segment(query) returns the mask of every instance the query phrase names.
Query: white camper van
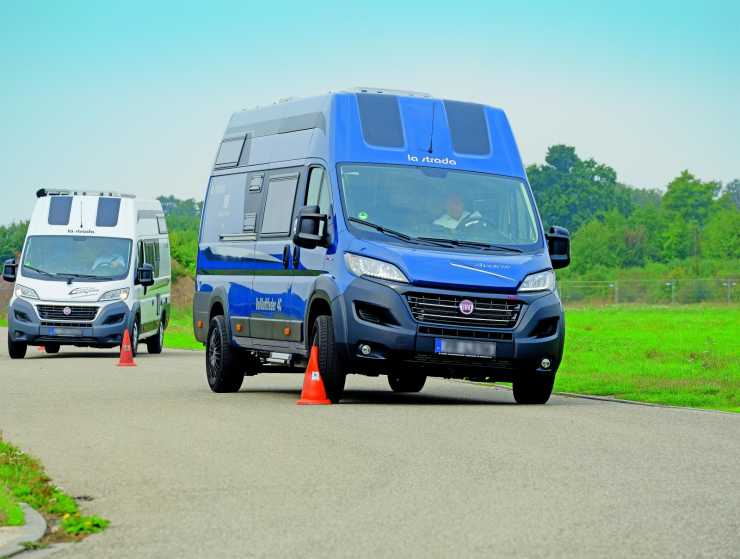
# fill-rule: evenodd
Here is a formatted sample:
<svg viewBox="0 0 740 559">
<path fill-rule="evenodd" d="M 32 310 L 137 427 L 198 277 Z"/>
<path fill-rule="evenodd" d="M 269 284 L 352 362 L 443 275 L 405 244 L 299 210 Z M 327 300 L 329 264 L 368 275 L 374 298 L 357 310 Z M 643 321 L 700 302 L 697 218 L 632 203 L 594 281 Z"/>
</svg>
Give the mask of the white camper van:
<svg viewBox="0 0 740 559">
<path fill-rule="evenodd" d="M 8 312 L 8 349 L 11 359 L 24 358 L 28 345 L 44 346 L 47 353 L 57 353 L 62 345 L 85 347 L 110 348 L 121 344 L 124 329 L 129 328 L 134 354 L 140 341 L 145 343 L 149 353 L 160 353 L 170 311 L 170 292 L 171 266 L 166 223 L 161 204 L 155 200 L 141 200 L 133 196 L 108 192 L 80 192 L 42 189 L 37 192 L 37 199 L 19 262 L 14 259 L 5 261 L 2 278 L 15 284 Z"/>
</svg>

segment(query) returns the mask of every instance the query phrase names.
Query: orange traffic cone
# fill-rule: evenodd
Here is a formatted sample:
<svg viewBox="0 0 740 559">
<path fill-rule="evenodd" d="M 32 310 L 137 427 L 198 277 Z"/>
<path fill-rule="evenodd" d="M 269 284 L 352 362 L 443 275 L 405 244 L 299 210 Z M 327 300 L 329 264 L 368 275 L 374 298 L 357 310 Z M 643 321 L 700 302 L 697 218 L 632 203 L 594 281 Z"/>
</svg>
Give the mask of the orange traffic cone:
<svg viewBox="0 0 740 559">
<path fill-rule="evenodd" d="M 119 362 L 117 366 L 122 367 L 129 367 L 136 366 L 133 356 L 130 337 L 128 329 L 125 329 L 123 339 L 121 346 Z"/>
<path fill-rule="evenodd" d="M 299 405 L 327 405 L 332 403 L 327 397 L 324 385 L 319 371 L 318 358 L 318 348 L 312 345 L 309 361 L 305 373 L 303 386 L 301 396 L 297 403 Z"/>
</svg>

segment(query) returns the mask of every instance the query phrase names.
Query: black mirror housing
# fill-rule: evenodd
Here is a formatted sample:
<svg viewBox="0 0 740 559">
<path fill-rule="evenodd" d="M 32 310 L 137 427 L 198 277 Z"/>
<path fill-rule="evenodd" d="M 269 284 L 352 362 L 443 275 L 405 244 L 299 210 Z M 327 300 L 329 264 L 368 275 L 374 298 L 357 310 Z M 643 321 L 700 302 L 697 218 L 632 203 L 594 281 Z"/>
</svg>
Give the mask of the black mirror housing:
<svg viewBox="0 0 740 559">
<path fill-rule="evenodd" d="M 316 205 L 305 206 L 299 210 L 296 221 L 296 229 L 293 237 L 293 241 L 296 246 L 308 249 L 312 249 L 324 244 L 326 239 L 325 227 L 328 220 L 326 215 L 320 213 L 320 208 Z M 324 229 L 320 226 L 324 223 Z"/>
<path fill-rule="evenodd" d="M 154 273 L 153 266 L 147 263 L 143 263 L 137 270 L 136 279 L 136 283 L 145 287 L 151 287 L 154 283 Z"/>
<path fill-rule="evenodd" d="M 2 276 L 5 281 L 12 283 L 14 283 L 16 279 L 17 269 L 17 263 L 14 257 L 5 261 L 3 267 L 3 272 Z"/>
<path fill-rule="evenodd" d="M 553 268 L 558 269 L 567 267 L 570 263 L 571 259 L 570 248 L 570 232 L 565 228 L 557 226 L 552 226 L 546 235 L 548 250 Z"/>
</svg>

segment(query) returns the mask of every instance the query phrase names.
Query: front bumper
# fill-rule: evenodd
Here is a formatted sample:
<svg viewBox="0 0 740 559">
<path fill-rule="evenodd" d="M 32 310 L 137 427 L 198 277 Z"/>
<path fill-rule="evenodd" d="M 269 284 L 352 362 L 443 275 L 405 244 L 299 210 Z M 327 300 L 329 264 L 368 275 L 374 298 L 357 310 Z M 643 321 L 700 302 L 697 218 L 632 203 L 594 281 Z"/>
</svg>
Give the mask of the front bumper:
<svg viewBox="0 0 740 559">
<path fill-rule="evenodd" d="M 422 369 L 426 375 L 453 378 L 485 378 L 499 380 L 512 380 L 518 371 L 536 371 L 553 374 L 557 371 L 562 357 L 564 343 L 564 317 L 561 302 L 557 294 L 551 292 L 511 296 L 419 288 L 358 278 L 334 302 L 335 338 L 349 366 L 349 371 L 372 374 Z M 466 327 L 418 321 L 413 318 L 406 296 L 410 292 L 437 295 L 456 295 L 462 297 L 484 297 L 507 298 L 522 305 L 519 315 L 513 328 Z M 435 342 L 437 338 L 492 342 L 496 343 L 496 356 L 492 358 L 477 358 L 435 354 Z M 367 320 L 366 305 L 372 305 L 369 310 L 386 309 L 377 316 L 381 321 L 372 322 Z M 361 350 L 362 345 L 370 346 L 371 352 L 365 356 Z M 542 368 L 542 359 L 549 360 L 550 366 Z"/>
<path fill-rule="evenodd" d="M 23 299 L 17 298 L 11 302 L 8 313 L 8 334 L 14 342 L 24 342 L 30 345 L 42 345 L 46 343 L 58 343 L 62 345 L 90 346 L 95 347 L 111 347 L 120 345 L 124 329 L 129 325 L 131 312 L 127 305 L 120 301 L 102 306 L 94 320 L 90 322 L 54 321 L 42 320 L 37 311 L 35 304 Z"/>
</svg>

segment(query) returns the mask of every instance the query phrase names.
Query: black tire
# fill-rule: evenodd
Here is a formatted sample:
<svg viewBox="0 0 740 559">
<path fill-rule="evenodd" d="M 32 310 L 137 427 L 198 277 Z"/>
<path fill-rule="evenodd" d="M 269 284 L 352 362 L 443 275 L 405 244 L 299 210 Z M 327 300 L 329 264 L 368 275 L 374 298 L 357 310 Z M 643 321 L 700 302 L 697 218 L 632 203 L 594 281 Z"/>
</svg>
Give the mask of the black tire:
<svg viewBox="0 0 740 559">
<path fill-rule="evenodd" d="M 162 352 L 164 339 L 164 317 L 162 317 L 160 321 L 157 333 L 146 340 L 147 352 L 150 354 L 159 354 Z"/>
<path fill-rule="evenodd" d="M 138 353 L 138 348 L 140 329 L 139 320 L 138 316 L 136 316 L 132 325 L 130 333 L 130 337 L 132 356 L 136 357 Z"/>
<path fill-rule="evenodd" d="M 7 341 L 8 353 L 11 359 L 21 359 L 25 357 L 27 350 L 27 343 L 23 342 L 16 342 L 11 340 L 10 333 L 8 333 Z"/>
<path fill-rule="evenodd" d="M 550 373 L 525 372 L 518 373 L 513 382 L 513 393 L 515 401 L 519 404 L 545 404 L 549 399 L 551 395 L 555 379 L 555 375 Z"/>
<path fill-rule="evenodd" d="M 395 392 L 402 392 L 409 393 L 421 391 L 425 384 L 427 378 L 426 375 L 411 373 L 402 374 L 394 373 L 390 373 L 387 378 L 391 389 Z"/>
<path fill-rule="evenodd" d="M 346 379 L 346 372 L 334 340 L 333 323 L 332 318 L 327 315 L 321 315 L 314 321 L 313 344 L 318 347 L 319 369 L 328 398 L 333 403 L 338 403 L 343 395 Z"/>
<path fill-rule="evenodd" d="M 45 343 L 44 348 L 45 352 L 49 354 L 55 354 L 59 353 L 61 347 L 59 343 Z"/>
<path fill-rule="evenodd" d="M 226 321 L 223 316 L 216 316 L 210 321 L 208 336 L 206 342 L 206 372 L 208 384 L 213 392 L 220 393 L 227 393 L 238 392 L 241 387 L 245 375 L 238 365 L 238 354 L 230 345 Z"/>
</svg>

